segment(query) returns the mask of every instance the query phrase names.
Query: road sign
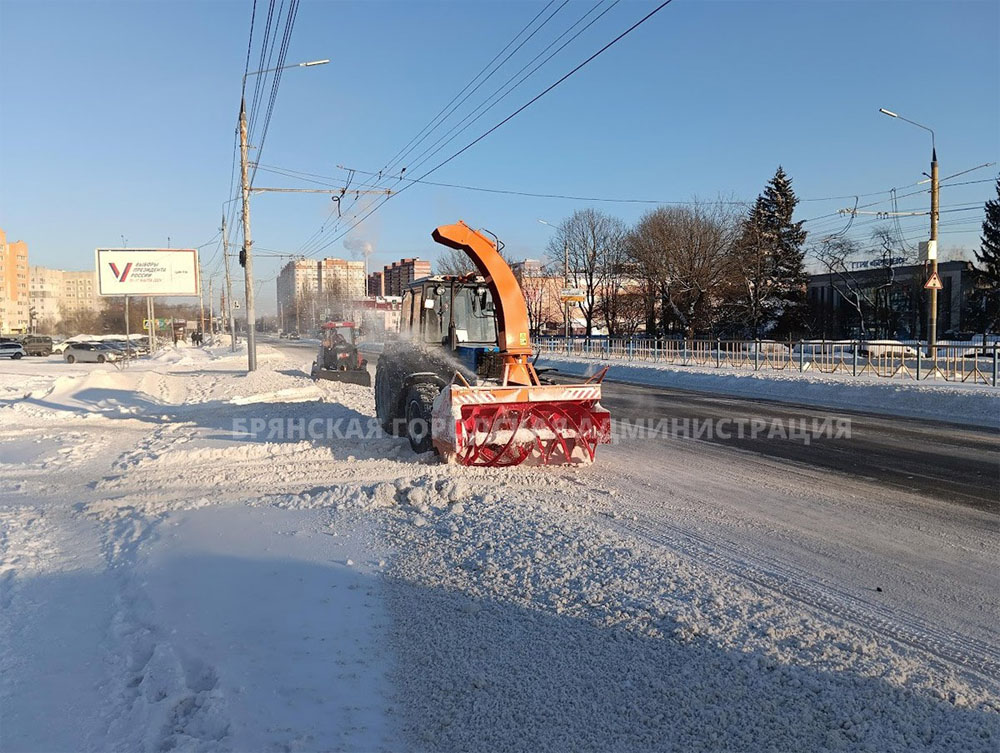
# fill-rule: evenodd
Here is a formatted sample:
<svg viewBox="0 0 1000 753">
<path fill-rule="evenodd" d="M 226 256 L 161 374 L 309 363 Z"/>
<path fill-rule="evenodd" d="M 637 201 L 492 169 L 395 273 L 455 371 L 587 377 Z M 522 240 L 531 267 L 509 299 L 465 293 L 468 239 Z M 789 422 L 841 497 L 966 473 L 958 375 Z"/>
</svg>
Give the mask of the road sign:
<svg viewBox="0 0 1000 753">
<path fill-rule="evenodd" d="M 97 249 L 95 255 L 98 280 L 98 295 L 105 296 L 142 295 L 171 296 L 198 296 L 198 252 L 194 249 Z"/>
<path fill-rule="evenodd" d="M 565 288 L 561 290 L 560 299 L 563 302 L 584 302 L 586 299 L 586 295 L 584 289 L 574 288 Z"/>
<path fill-rule="evenodd" d="M 941 280 L 937 272 L 934 272 L 924 285 L 924 289 L 930 289 L 939 290 L 943 289 L 943 285 Z"/>
<path fill-rule="evenodd" d="M 155 327 L 158 329 L 162 329 L 167 327 L 170 320 L 166 318 L 157 318 L 151 321 L 155 322 Z M 148 330 L 150 326 L 150 319 L 143 319 L 143 328 Z"/>
</svg>

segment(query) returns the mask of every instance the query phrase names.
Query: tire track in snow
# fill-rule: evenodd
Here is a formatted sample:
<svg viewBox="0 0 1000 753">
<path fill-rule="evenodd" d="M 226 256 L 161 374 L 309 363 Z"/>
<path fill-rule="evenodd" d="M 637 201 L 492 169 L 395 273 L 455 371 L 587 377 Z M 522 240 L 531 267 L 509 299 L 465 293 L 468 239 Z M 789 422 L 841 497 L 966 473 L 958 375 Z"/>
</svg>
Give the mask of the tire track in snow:
<svg viewBox="0 0 1000 753">
<path fill-rule="evenodd" d="M 804 569 L 768 556 L 759 550 L 751 550 L 721 539 L 700 534 L 689 528 L 671 523 L 663 517 L 654 517 L 633 509 L 634 520 L 614 519 L 611 526 L 625 533 L 679 553 L 773 592 L 933 655 L 954 668 L 975 674 L 980 681 L 994 686 L 1000 674 L 1000 652 L 996 647 L 973 638 L 941 630 L 912 614 L 866 601 L 849 592 L 817 579 Z"/>
</svg>

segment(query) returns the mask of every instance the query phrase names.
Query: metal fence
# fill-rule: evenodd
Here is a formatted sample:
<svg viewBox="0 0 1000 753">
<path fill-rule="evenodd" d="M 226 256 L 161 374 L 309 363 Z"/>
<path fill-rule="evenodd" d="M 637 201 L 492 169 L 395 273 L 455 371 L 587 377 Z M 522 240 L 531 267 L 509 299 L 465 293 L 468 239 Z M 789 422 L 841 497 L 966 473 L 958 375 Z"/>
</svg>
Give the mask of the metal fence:
<svg viewBox="0 0 1000 753">
<path fill-rule="evenodd" d="M 535 342 L 536 349 L 543 354 L 571 356 L 598 360 L 654 363 L 778 371 L 811 372 L 919 380 L 931 379 L 952 382 L 968 382 L 997 386 L 1000 343 L 950 342 L 938 344 L 932 348 L 920 342 L 844 340 L 836 341 L 803 340 L 791 341 L 609 339 L 605 338 L 582 339 L 542 338 Z"/>
</svg>

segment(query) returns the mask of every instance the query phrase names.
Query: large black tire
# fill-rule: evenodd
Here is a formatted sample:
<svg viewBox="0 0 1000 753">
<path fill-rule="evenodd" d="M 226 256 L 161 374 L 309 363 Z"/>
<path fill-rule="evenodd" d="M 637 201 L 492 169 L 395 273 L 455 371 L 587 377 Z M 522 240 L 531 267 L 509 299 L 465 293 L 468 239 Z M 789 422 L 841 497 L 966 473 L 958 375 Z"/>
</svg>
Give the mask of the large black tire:
<svg viewBox="0 0 1000 753">
<path fill-rule="evenodd" d="M 406 430 L 411 448 L 417 454 L 428 452 L 433 448 L 432 439 L 432 412 L 433 404 L 440 391 L 437 385 L 425 383 L 420 383 L 411 386 L 407 393 L 404 406 L 406 423 Z"/>
<path fill-rule="evenodd" d="M 14 360 L 18 360 L 23 357 L 21 353 L 15 353 L 11 356 Z"/>
<path fill-rule="evenodd" d="M 376 415 L 384 432 L 391 435 L 397 435 L 396 406 L 398 405 L 397 395 L 394 394 L 391 376 L 386 362 L 380 359 L 376 369 L 375 383 L 374 387 Z"/>
<path fill-rule="evenodd" d="M 105 363 L 106 362 L 106 358 L 103 354 L 99 354 L 101 355 L 98 355 L 97 362 L 101 364 Z"/>
<path fill-rule="evenodd" d="M 67 363 L 72 364 L 75 362 L 76 358 L 72 354 L 65 356 L 65 361 L 66 359 Z"/>
</svg>

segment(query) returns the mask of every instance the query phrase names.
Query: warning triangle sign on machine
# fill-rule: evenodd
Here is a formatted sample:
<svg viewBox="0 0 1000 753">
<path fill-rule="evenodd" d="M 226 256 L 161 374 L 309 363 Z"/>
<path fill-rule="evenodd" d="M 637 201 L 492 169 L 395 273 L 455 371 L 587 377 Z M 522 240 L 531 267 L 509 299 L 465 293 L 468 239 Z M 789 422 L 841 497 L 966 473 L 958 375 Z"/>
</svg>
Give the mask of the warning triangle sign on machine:
<svg viewBox="0 0 1000 753">
<path fill-rule="evenodd" d="M 942 282 L 937 272 L 933 272 L 927 281 L 924 286 L 925 289 L 930 289 L 941 290 L 943 286 Z"/>
</svg>

